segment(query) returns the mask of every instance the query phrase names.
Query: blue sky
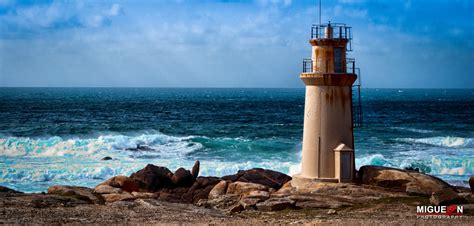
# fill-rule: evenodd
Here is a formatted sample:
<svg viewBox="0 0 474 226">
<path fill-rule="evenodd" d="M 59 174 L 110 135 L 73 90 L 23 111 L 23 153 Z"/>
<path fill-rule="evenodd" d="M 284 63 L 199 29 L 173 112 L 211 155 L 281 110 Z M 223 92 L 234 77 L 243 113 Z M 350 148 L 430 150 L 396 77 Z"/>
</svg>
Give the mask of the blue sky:
<svg viewBox="0 0 474 226">
<path fill-rule="evenodd" d="M 40 86 L 159 87 L 304 87 L 299 77 L 302 58 L 310 56 L 309 33 L 311 24 L 318 21 L 317 1 L 291 0 L 217 1 L 167 0 L 157 1 L 135 0 L 56 1 L 46 0 L 0 0 L 0 86 Z M 353 26 L 354 52 L 350 53 L 362 71 L 362 82 L 365 87 L 380 88 L 474 88 L 474 1 L 468 0 L 323 0 L 322 21 L 343 22 Z"/>
</svg>

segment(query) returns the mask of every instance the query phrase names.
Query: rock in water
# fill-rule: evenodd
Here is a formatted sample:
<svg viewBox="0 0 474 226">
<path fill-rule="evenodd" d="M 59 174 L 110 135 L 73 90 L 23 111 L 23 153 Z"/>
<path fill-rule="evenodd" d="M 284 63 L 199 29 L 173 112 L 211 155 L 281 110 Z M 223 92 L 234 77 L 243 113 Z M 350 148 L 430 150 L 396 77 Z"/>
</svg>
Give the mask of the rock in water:
<svg viewBox="0 0 474 226">
<path fill-rule="evenodd" d="M 436 177 L 416 172 L 402 170 L 393 168 L 378 166 L 362 166 L 359 171 L 361 175 L 361 180 L 363 184 L 373 185 L 388 188 L 397 191 L 405 192 L 409 194 L 430 196 L 434 192 L 448 188 L 452 188 L 449 184 Z"/>
<path fill-rule="evenodd" d="M 68 186 L 63 186 L 55 185 L 57 186 L 52 186 L 48 188 L 48 193 L 50 194 L 54 194 L 62 196 L 64 196 L 97 204 L 102 204 L 103 200 L 101 196 L 99 195 L 94 194 L 92 189 L 84 187 Z"/>
<path fill-rule="evenodd" d="M 146 167 L 132 174 L 130 177 L 139 183 L 140 188 L 149 191 L 157 191 L 162 188 L 170 188 L 173 186 L 171 178 L 172 178 L 173 174 L 168 168 L 164 167 L 156 166 L 149 163 Z"/>
<path fill-rule="evenodd" d="M 172 181 L 175 186 L 180 187 L 191 187 L 194 182 L 194 178 L 190 171 L 183 168 L 178 168 L 180 169 L 177 169 L 172 177 Z"/>
<path fill-rule="evenodd" d="M 200 169 L 200 162 L 197 160 L 196 160 L 192 168 L 191 173 L 194 179 L 196 179 L 198 177 Z"/>
<path fill-rule="evenodd" d="M 442 190 L 434 192 L 430 198 L 430 203 L 434 205 L 442 205 L 457 204 L 461 204 L 466 202 L 466 200 L 458 195 L 452 188 L 447 188 Z"/>
<path fill-rule="evenodd" d="M 105 157 L 100 160 L 106 161 L 111 160 L 112 160 L 112 158 L 108 156 Z"/>
<path fill-rule="evenodd" d="M 474 176 L 471 176 L 469 180 L 469 182 L 470 188 L 472 193 L 474 193 Z"/>
<path fill-rule="evenodd" d="M 233 182 L 239 181 L 242 182 L 246 182 L 260 184 L 277 190 L 283 186 L 287 182 L 291 180 L 291 177 L 285 174 L 275 171 L 259 168 L 256 168 L 248 170 L 240 170 L 237 174 L 225 176 L 220 179 L 229 180 Z"/>
<path fill-rule="evenodd" d="M 139 191 L 139 184 L 133 179 L 129 177 L 125 176 L 115 176 L 98 185 L 96 188 L 101 185 L 108 185 L 115 188 L 119 188 L 127 192 L 134 192 Z"/>
</svg>

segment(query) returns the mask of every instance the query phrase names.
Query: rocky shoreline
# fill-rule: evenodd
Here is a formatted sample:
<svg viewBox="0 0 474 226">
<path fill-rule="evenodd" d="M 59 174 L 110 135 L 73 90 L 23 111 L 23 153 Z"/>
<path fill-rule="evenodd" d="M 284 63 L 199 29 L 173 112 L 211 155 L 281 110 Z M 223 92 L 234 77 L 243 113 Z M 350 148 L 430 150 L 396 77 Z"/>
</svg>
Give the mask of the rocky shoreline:
<svg viewBox="0 0 474 226">
<path fill-rule="evenodd" d="M 235 174 L 222 177 L 198 177 L 200 165 L 197 160 L 191 171 L 180 167 L 174 173 L 165 167 L 150 164 L 129 176 L 115 176 L 99 184 L 94 189 L 82 187 L 57 185 L 49 188 L 47 193 L 33 194 L 25 194 L 0 186 L 0 223 L 183 223 L 331 223 L 352 222 L 393 223 L 440 222 L 451 223 L 455 220 L 462 223 L 474 223 L 474 178 L 470 180 L 471 188 L 454 187 L 438 178 L 417 172 L 377 166 L 362 166 L 358 172 L 356 183 L 314 183 L 297 189 L 291 186 L 291 177 L 279 172 L 258 168 L 240 171 Z M 416 205 L 448 205 L 461 203 L 464 207 L 464 216 L 456 219 L 417 219 L 416 214 Z"/>
</svg>

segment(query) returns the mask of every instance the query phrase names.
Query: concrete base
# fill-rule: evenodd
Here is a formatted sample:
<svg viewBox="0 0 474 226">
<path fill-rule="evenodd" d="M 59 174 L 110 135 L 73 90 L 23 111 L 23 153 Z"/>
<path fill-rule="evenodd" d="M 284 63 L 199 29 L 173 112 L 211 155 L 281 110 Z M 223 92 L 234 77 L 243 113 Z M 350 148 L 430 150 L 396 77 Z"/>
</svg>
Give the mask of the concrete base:
<svg viewBox="0 0 474 226">
<path fill-rule="evenodd" d="M 294 187 L 299 188 L 297 187 L 302 187 L 306 184 L 307 184 L 318 182 L 333 183 L 337 183 L 340 181 L 336 178 L 315 178 L 305 177 L 299 174 L 297 174 L 292 176 L 291 185 Z"/>
</svg>

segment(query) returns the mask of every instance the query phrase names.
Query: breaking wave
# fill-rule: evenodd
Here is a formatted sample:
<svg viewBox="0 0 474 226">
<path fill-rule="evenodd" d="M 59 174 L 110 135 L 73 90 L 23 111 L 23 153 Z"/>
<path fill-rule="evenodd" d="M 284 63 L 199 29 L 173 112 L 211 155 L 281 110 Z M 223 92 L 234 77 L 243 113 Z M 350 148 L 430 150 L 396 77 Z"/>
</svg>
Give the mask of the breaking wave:
<svg viewBox="0 0 474 226">
<path fill-rule="evenodd" d="M 470 138 L 454 137 L 446 136 L 448 137 L 439 137 L 421 138 L 417 139 L 411 138 L 403 138 L 397 139 L 400 141 L 410 143 L 416 143 L 442 147 L 453 148 L 474 148 L 474 139 Z"/>
</svg>

